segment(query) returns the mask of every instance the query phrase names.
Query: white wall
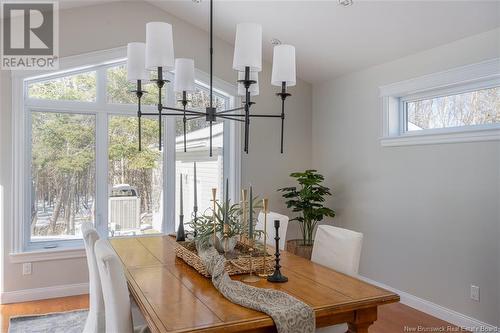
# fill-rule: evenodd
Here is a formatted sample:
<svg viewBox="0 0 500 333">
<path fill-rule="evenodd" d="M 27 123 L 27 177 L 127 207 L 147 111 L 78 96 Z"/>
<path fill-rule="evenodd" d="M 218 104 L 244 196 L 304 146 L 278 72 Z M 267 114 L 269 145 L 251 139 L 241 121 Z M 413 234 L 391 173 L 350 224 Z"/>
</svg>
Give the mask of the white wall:
<svg viewBox="0 0 500 333">
<path fill-rule="evenodd" d="M 490 142 L 398 147 L 381 147 L 379 140 L 382 128 L 381 105 L 378 87 L 387 84 L 500 56 L 500 30 L 497 29 L 394 61 L 354 73 L 313 86 L 313 165 L 326 175 L 326 184 L 331 186 L 336 194 L 330 202 L 337 212 L 334 223 L 365 233 L 360 274 L 395 288 L 494 325 L 500 325 L 500 215 L 499 211 L 500 193 L 500 142 Z M 481 303 L 474 302 L 468 297 L 471 283 L 481 286 Z"/>
<path fill-rule="evenodd" d="M 123 46 L 132 41 L 145 41 L 145 24 L 150 21 L 161 20 L 170 22 L 173 26 L 175 50 L 176 57 L 194 57 L 197 67 L 202 70 L 208 72 L 208 33 L 197 28 L 147 3 L 119 2 L 102 5 L 64 10 L 60 14 L 60 51 L 62 57 Z M 270 197 L 272 209 L 282 212 L 286 209 L 275 188 L 288 184 L 288 172 L 304 169 L 310 166 L 311 156 L 311 86 L 303 81 L 299 80 L 297 86 L 291 89 L 292 96 L 287 106 L 286 135 L 286 154 L 279 155 L 279 120 L 255 120 L 252 124 L 250 147 L 250 154 L 243 157 L 242 180 L 243 184 L 252 183 L 258 194 Z M 84 258 L 59 261 L 37 262 L 33 264 L 33 275 L 22 276 L 21 264 L 11 264 L 6 254 L 4 287 L 5 292 L 31 288 L 47 287 L 66 284 L 77 284 L 87 281 L 86 262 Z M 10 252 L 11 224 L 20 222 L 11 219 L 11 165 L 11 113 L 22 110 L 11 110 L 11 85 L 9 72 L 0 71 L 0 159 L 0 187 L 4 186 L 4 214 L 5 228 L 3 236 L 6 253 Z M 265 62 L 260 82 L 261 95 L 255 99 L 257 103 L 255 112 L 264 113 L 280 113 L 280 100 L 273 93 L 278 89 L 270 85 L 270 64 Z M 215 38 L 214 43 L 215 50 L 214 71 L 216 76 L 228 82 L 235 82 L 237 74 L 231 69 L 233 51 L 232 46 Z"/>
</svg>

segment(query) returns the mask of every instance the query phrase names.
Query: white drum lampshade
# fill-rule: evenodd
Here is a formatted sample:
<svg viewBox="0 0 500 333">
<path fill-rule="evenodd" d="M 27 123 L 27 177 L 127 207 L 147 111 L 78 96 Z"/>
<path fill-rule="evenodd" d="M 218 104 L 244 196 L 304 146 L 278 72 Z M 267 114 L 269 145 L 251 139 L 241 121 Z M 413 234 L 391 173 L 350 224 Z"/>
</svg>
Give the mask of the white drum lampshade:
<svg viewBox="0 0 500 333">
<path fill-rule="evenodd" d="M 254 23 L 239 23 L 236 28 L 235 45 L 233 63 L 233 69 L 241 72 L 245 72 L 245 67 L 250 67 L 250 71 L 259 72 L 262 70 L 262 26 Z"/>
<path fill-rule="evenodd" d="M 255 96 L 259 95 L 259 93 L 258 72 L 250 72 L 250 80 L 256 81 L 256 83 L 250 85 L 249 90 L 251 96 Z M 243 83 L 239 82 L 238 83 L 238 95 L 240 96 L 244 96 L 246 95 L 246 91 Z M 245 78 L 245 73 L 243 72 L 238 72 L 238 80 L 244 80 Z"/>
<path fill-rule="evenodd" d="M 173 69 L 174 65 L 174 52 L 172 28 L 170 24 L 163 22 L 149 22 L 146 26 L 146 68 L 152 70 L 157 69 L 157 67 L 161 67 L 165 70 Z"/>
<path fill-rule="evenodd" d="M 273 54 L 272 78 L 271 81 L 272 85 L 281 86 L 282 82 L 286 82 L 286 86 L 296 86 L 296 74 L 295 51 L 295 47 L 291 45 L 284 45 L 278 45 L 274 47 Z"/>
<path fill-rule="evenodd" d="M 149 80 L 149 74 L 145 67 L 145 50 L 146 46 L 145 43 L 134 42 L 127 45 L 127 77 L 128 81 Z"/>
<path fill-rule="evenodd" d="M 187 92 L 191 92 L 195 90 L 194 83 L 195 78 L 194 75 L 194 60 L 185 58 L 179 58 L 175 60 L 175 66 L 174 89 L 175 92 L 181 92 L 185 91 Z"/>
</svg>

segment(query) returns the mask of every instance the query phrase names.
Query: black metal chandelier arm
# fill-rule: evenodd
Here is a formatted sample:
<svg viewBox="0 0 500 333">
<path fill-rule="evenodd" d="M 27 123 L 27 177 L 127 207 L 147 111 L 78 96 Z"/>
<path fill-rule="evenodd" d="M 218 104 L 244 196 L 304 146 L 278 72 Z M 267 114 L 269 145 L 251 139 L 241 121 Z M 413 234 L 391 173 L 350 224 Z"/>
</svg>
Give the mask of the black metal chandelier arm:
<svg viewBox="0 0 500 333">
<path fill-rule="evenodd" d="M 198 115 L 206 115 L 206 113 L 204 112 L 192 110 L 186 109 L 186 110 L 179 108 L 172 107 L 166 106 L 162 106 L 163 111 L 164 110 L 177 111 L 181 113 L 178 115 L 182 115 L 185 111 L 187 114 Z"/>
<path fill-rule="evenodd" d="M 188 121 L 202 118 L 206 117 L 205 113 L 204 115 L 203 115 L 188 117 L 187 118 Z"/>
<path fill-rule="evenodd" d="M 183 116 L 183 114 L 175 113 L 163 113 L 162 111 L 161 116 Z M 143 116 L 157 116 L 160 115 L 156 112 L 152 112 L 144 113 L 145 112 L 141 113 Z"/>
<path fill-rule="evenodd" d="M 241 122 L 245 122 L 245 120 L 231 117 L 229 116 L 218 116 L 219 118 L 231 120 Z"/>
<path fill-rule="evenodd" d="M 242 110 L 246 109 L 245 108 L 244 106 L 236 108 L 220 111 L 215 114 L 217 115 L 224 114 L 231 112 Z"/>
<path fill-rule="evenodd" d="M 249 114 L 249 117 L 252 118 L 280 118 L 282 117 L 281 114 Z"/>
<path fill-rule="evenodd" d="M 282 118 L 282 115 L 280 114 L 249 114 L 248 117 L 253 118 Z M 222 118 L 225 117 L 246 117 L 246 115 L 244 114 L 226 114 L 224 115 L 219 115 L 217 116 Z"/>
</svg>

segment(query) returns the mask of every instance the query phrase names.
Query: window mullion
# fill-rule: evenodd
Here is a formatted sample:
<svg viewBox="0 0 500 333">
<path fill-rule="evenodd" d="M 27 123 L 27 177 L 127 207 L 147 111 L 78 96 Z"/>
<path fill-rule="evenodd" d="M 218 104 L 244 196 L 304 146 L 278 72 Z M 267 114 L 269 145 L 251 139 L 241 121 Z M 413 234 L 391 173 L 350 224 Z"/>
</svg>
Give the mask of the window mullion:
<svg viewBox="0 0 500 333">
<path fill-rule="evenodd" d="M 97 69 L 96 74 L 96 103 L 98 107 L 102 107 L 104 108 L 106 104 L 107 94 L 106 84 L 107 84 L 106 68 L 105 67 L 101 67 Z"/>
<path fill-rule="evenodd" d="M 24 158 L 23 165 L 24 173 L 27 177 L 27 182 L 24 187 L 25 191 L 23 193 L 23 200 L 27 205 L 23 210 L 23 228 L 24 226 L 23 235 L 23 249 L 25 250 L 29 248 L 31 241 L 31 208 L 33 204 L 33 198 L 31 194 L 32 190 L 32 172 L 31 167 L 32 145 L 32 130 L 31 110 L 26 107 L 24 117 L 24 129 L 25 127 L 24 136 L 25 141 L 24 148 Z"/>
<path fill-rule="evenodd" d="M 108 233 L 108 152 L 108 117 L 106 113 L 98 113 L 96 121 L 96 160 L 95 164 L 96 180 L 96 209 L 94 219 L 95 217 L 95 226 L 102 238 L 103 237 L 107 237 Z"/>
<path fill-rule="evenodd" d="M 175 191 L 176 187 L 176 149 L 175 145 L 176 135 L 176 125 L 174 117 L 167 117 L 163 124 L 164 124 L 166 129 L 163 133 L 164 147 L 165 147 L 163 157 L 163 174 L 165 175 L 163 179 L 163 209 L 163 233 L 171 233 L 175 232 L 175 201 L 176 195 Z M 175 107 L 175 94 L 172 87 L 172 84 L 168 84 L 166 88 L 166 104 L 171 107 Z"/>
</svg>

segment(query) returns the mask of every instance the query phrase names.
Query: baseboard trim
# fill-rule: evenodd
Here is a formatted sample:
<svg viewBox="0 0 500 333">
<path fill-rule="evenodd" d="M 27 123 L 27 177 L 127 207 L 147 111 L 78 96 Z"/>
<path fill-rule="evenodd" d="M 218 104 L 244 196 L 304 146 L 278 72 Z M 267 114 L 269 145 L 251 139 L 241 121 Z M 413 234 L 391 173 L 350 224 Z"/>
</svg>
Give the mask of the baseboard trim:
<svg viewBox="0 0 500 333">
<path fill-rule="evenodd" d="M 415 296 L 403 291 L 394 288 L 384 284 L 362 276 L 358 276 L 359 279 L 387 290 L 397 293 L 400 297 L 400 302 L 408 306 L 430 315 L 450 323 L 459 327 L 467 328 L 467 330 L 474 332 L 499 332 L 499 328 L 493 325 L 488 324 L 468 316 Z"/>
<path fill-rule="evenodd" d="M 0 295 L 0 304 L 4 304 L 22 302 L 53 298 L 62 297 L 85 294 L 89 292 L 89 283 L 81 283 L 79 284 L 73 284 L 29 289 L 13 291 L 2 292 Z"/>
</svg>

